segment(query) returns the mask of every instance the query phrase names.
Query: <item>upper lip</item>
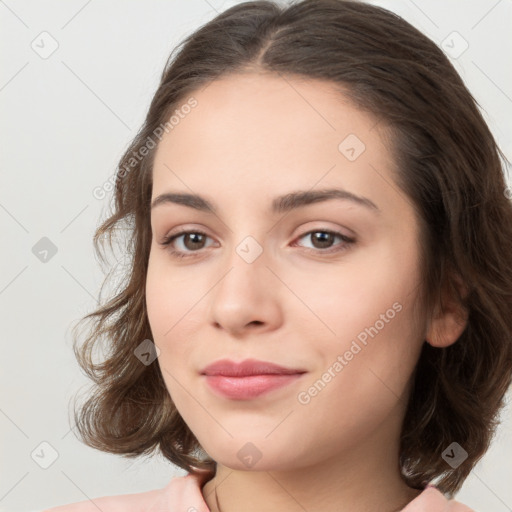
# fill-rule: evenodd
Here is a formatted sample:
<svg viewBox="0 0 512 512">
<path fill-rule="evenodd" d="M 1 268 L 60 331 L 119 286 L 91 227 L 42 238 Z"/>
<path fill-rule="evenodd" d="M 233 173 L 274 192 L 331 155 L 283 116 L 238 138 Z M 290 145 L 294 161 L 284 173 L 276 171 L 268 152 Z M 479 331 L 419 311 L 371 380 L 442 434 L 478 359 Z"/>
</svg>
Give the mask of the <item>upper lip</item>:
<svg viewBox="0 0 512 512">
<path fill-rule="evenodd" d="M 267 374 L 280 374 L 285 375 L 292 374 L 305 373 L 306 370 L 286 367 L 270 362 L 253 359 L 247 359 L 238 363 L 227 359 L 221 359 L 205 367 L 201 372 L 201 374 L 210 376 L 217 375 L 236 377 L 240 377 Z"/>
</svg>

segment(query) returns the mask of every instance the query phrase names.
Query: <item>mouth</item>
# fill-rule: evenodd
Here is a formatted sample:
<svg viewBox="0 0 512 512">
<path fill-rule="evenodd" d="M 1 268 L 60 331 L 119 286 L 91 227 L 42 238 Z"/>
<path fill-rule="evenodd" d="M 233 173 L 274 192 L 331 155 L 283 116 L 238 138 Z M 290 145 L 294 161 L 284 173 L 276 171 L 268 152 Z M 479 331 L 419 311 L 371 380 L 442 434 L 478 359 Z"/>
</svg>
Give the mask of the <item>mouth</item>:
<svg viewBox="0 0 512 512">
<path fill-rule="evenodd" d="M 221 397 L 237 400 L 245 400 L 252 399 L 297 381 L 307 371 L 303 369 L 286 367 L 269 362 L 252 359 L 245 360 L 239 363 L 224 359 L 216 362 L 203 369 L 201 374 L 212 391 Z"/>
</svg>

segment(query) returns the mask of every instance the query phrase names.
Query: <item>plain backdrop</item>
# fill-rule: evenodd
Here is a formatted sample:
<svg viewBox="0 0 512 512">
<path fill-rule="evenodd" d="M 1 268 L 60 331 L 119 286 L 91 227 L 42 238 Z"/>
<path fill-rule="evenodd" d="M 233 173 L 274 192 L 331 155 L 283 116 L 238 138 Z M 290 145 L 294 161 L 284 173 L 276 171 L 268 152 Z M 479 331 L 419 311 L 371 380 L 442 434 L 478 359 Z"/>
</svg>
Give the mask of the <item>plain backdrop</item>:
<svg viewBox="0 0 512 512">
<path fill-rule="evenodd" d="M 93 189 L 105 183 L 115 171 L 120 156 L 141 125 L 167 57 L 176 44 L 216 14 L 237 3 L 218 0 L 155 0 L 151 1 L 91 0 L 52 1 L 32 0 L 0 0 L 1 51 L 0 84 L 1 155 L 0 222 L 1 230 L 0 309 L 3 328 L 0 385 L 0 511 L 31 511 L 101 496 L 145 491 L 165 486 L 173 476 L 185 473 L 161 458 L 131 460 L 93 450 L 78 441 L 72 430 L 69 400 L 89 383 L 79 370 L 71 348 L 70 326 L 94 308 L 104 275 L 93 253 L 92 235 L 109 204 L 110 195 L 100 201 L 93 196 Z M 512 54 L 512 2 L 508 0 L 383 0 L 373 2 L 401 15 L 445 49 L 479 104 L 502 150 L 512 160 L 512 78 L 510 65 Z M 456 498 L 480 512 L 512 511 L 512 412 L 508 404 L 494 444 L 469 477 Z M 41 261 L 41 247 L 47 251 Z"/>
</svg>

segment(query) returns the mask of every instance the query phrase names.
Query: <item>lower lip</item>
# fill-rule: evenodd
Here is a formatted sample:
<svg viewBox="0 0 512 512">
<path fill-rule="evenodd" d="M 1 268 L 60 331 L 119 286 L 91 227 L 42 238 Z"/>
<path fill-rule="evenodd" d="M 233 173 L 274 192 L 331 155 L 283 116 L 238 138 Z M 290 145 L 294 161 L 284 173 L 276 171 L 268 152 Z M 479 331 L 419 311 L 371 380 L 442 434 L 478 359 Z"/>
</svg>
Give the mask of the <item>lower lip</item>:
<svg viewBox="0 0 512 512">
<path fill-rule="evenodd" d="M 264 374 L 242 377 L 231 377 L 219 375 L 211 376 L 205 376 L 207 384 L 216 392 L 224 397 L 234 399 L 245 400 L 254 398 L 276 389 L 283 387 L 297 380 L 303 374 Z"/>
</svg>

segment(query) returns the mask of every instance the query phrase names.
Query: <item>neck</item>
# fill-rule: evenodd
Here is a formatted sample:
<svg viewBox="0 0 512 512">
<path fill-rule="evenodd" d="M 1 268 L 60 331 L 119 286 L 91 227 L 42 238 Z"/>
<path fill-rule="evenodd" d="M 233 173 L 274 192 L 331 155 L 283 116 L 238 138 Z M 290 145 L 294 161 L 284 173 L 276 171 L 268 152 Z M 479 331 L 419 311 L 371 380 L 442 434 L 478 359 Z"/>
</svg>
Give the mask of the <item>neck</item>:
<svg viewBox="0 0 512 512">
<path fill-rule="evenodd" d="M 241 472 L 222 467 L 218 468 L 216 477 L 205 484 L 203 494 L 211 512 L 233 512 L 241 510 L 245 512 L 267 511 L 294 512 L 304 512 L 304 510 L 321 510 L 327 512 L 368 512 L 372 511 L 387 512 L 399 512 L 421 492 L 421 491 L 407 487 L 403 481 L 391 481 L 386 478 L 375 479 L 366 486 L 351 485 L 347 479 L 342 485 L 339 481 L 326 480 L 318 481 L 318 474 L 312 479 L 294 472 L 295 478 L 280 472 L 253 472 L 245 475 Z"/>
<path fill-rule="evenodd" d="M 408 487 L 400 476 L 398 436 L 394 443 L 389 441 L 389 425 L 382 424 L 375 432 L 373 438 L 348 450 L 338 452 L 326 460 L 284 471 L 252 471 L 232 469 L 218 463 L 215 476 L 203 486 L 202 493 L 211 512 L 258 512 L 262 510 L 270 512 L 304 512 L 304 510 L 321 510 L 325 512 L 395 512 L 401 510 L 422 491 Z"/>
</svg>

